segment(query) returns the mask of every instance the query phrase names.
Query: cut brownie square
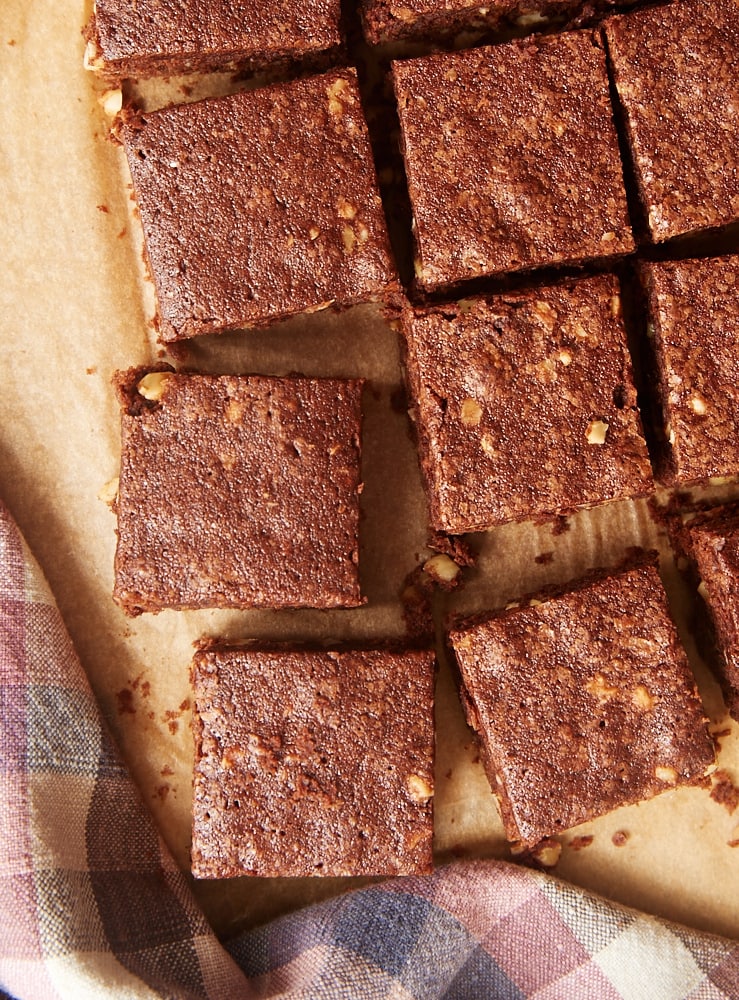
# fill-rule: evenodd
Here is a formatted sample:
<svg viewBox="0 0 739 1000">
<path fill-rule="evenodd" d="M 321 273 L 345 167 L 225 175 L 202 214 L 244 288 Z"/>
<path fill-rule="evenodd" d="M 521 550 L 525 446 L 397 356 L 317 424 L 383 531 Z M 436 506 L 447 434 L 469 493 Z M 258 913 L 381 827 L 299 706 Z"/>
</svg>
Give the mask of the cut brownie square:
<svg viewBox="0 0 739 1000">
<path fill-rule="evenodd" d="M 657 473 L 660 480 L 669 485 L 690 483 L 739 474 L 739 312 L 736 307 L 739 284 L 739 256 L 641 264 L 640 271 L 647 298 L 648 328 L 653 368 L 653 391 L 657 410 L 655 436 L 658 442 Z"/>
<path fill-rule="evenodd" d="M 338 53 L 342 44 L 340 0 L 311 0 L 299 6 L 284 0 L 229 0 L 213 0 L 205 4 L 196 0 L 135 0 L 95 0 L 93 15 L 84 33 L 87 40 L 85 65 L 110 77 L 148 77 L 222 70 L 252 71 L 295 64 L 315 64 Z"/>
<path fill-rule="evenodd" d="M 199 651 L 193 663 L 195 763 L 192 839 L 192 870 L 197 877 L 216 878 L 248 874 L 262 876 L 406 874 L 428 872 L 432 866 L 432 816 L 434 737 L 433 712 L 434 654 L 422 651 L 287 652 L 218 647 Z"/>
<path fill-rule="evenodd" d="M 704 785 L 714 762 L 714 751 L 699 697 L 655 566 L 643 563 L 612 575 L 580 581 L 571 591 L 539 600 L 452 632 L 450 638 L 461 671 L 463 701 L 469 723 L 477 732 L 488 777 L 499 801 L 507 838 L 529 847 L 548 837 L 623 805 L 638 802 L 676 785 Z"/>
<path fill-rule="evenodd" d="M 421 290 L 432 291 L 473 277 L 621 255 L 633 250 L 618 142 L 612 116 L 604 54 L 590 32 L 574 32 L 454 53 L 445 53 L 393 64 L 393 77 L 400 118 L 403 149 L 415 226 L 417 280 Z"/>
<path fill-rule="evenodd" d="M 621 313 L 618 281 L 612 276 L 599 276 L 497 297 L 479 297 L 427 308 L 405 307 L 402 318 L 407 383 L 433 528 L 452 534 L 481 530 L 509 521 L 545 518 L 607 501 L 647 494 L 655 487 L 641 426 Z"/>
<path fill-rule="evenodd" d="M 117 507 L 118 523 L 114 597 L 129 615 L 169 608 L 238 607 L 340 607 L 361 605 L 357 565 L 360 479 L 361 380 L 188 375 L 164 371 L 131 370 L 118 376 L 122 413 L 122 459 Z"/>
<path fill-rule="evenodd" d="M 739 722 L 739 504 L 723 506 L 697 516 L 687 524 L 688 552 L 700 577 L 699 592 L 704 598 L 713 627 L 714 637 L 721 659 L 713 658 L 712 663 L 716 670 L 730 714 Z"/>
<path fill-rule="evenodd" d="M 681 0 L 653 6 L 608 20 L 604 28 L 610 62 L 624 118 L 640 195 L 651 238 L 658 242 L 692 231 L 716 228 L 739 219 L 739 24 L 735 0 Z"/>
<path fill-rule="evenodd" d="M 147 257 L 157 293 L 159 332 L 164 342 L 232 328 L 263 326 L 293 314 L 381 298 L 395 285 L 395 274 L 355 72 L 347 69 L 253 91 L 167 108 L 148 114 L 125 115 L 120 132 L 126 150 L 143 227 Z"/>
</svg>

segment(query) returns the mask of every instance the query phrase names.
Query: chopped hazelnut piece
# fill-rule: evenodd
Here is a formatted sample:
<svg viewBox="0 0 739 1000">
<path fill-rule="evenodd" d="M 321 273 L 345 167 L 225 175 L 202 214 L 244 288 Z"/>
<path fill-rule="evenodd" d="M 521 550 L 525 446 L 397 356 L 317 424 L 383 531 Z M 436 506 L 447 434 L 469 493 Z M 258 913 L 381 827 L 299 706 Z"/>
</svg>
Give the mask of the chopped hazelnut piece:
<svg viewBox="0 0 739 1000">
<path fill-rule="evenodd" d="M 471 398 L 466 398 L 461 405 L 461 421 L 467 427 L 474 427 L 479 425 L 482 415 L 482 409 L 478 402 Z"/>
<path fill-rule="evenodd" d="M 99 491 L 96 498 L 108 504 L 113 503 L 117 497 L 119 486 L 119 477 L 114 477 L 105 484 Z"/>
<path fill-rule="evenodd" d="M 439 554 L 432 557 L 424 563 L 424 571 L 432 577 L 442 583 L 450 583 L 454 581 L 459 574 L 460 568 L 449 556 L 443 554 Z"/>
<path fill-rule="evenodd" d="M 140 395 L 150 401 L 160 401 L 165 393 L 167 383 L 171 377 L 171 373 L 167 372 L 149 372 L 138 382 L 137 389 Z"/>
<path fill-rule="evenodd" d="M 415 774 L 411 774 L 406 781 L 407 788 L 412 799 L 417 802 L 425 802 L 433 797 L 433 789 L 426 780 L 422 776 Z"/>
<path fill-rule="evenodd" d="M 678 777 L 678 773 L 675 768 L 668 766 L 657 766 L 655 769 L 655 775 L 658 780 L 667 784 L 674 785 L 677 783 Z"/>
<path fill-rule="evenodd" d="M 600 420 L 593 420 L 588 426 L 586 433 L 587 443 L 595 445 L 601 445 L 605 443 L 609 426 L 607 422 Z"/>
</svg>

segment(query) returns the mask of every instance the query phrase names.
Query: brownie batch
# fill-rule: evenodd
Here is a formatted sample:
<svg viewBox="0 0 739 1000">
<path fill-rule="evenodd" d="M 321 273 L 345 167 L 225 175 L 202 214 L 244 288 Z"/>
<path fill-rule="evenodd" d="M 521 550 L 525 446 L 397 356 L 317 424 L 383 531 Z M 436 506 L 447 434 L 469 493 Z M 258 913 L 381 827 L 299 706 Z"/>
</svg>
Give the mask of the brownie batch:
<svg viewBox="0 0 739 1000">
<path fill-rule="evenodd" d="M 586 507 L 649 495 L 657 482 L 672 488 L 739 475 L 737 255 L 708 257 L 671 240 L 739 223 L 739 32 L 733 0 L 675 0 L 609 16 L 616 3 L 549 0 L 535 7 L 511 0 L 480 9 L 464 2 L 359 0 L 357 12 L 370 47 L 411 39 L 431 51 L 387 63 L 412 218 L 413 280 L 403 291 L 393 258 L 365 112 L 369 92 L 363 72 L 334 65 L 347 55 L 338 3 L 313 0 L 298 10 L 285 4 L 182 5 L 139 0 L 136 19 L 119 0 L 98 0 L 87 31 L 87 65 L 107 78 L 237 69 L 243 74 L 323 70 L 233 94 L 145 113 L 125 106 L 115 129 L 129 163 L 164 344 L 225 330 L 268 326 L 289 316 L 374 301 L 398 327 L 409 403 L 433 531 L 452 536 L 524 520 L 547 521 Z M 161 364 L 118 374 L 122 443 L 114 597 L 127 614 L 196 608 L 360 607 L 361 380 L 189 374 Z M 192 862 L 195 875 L 400 874 L 431 869 L 434 656 L 427 651 L 231 647 L 214 642 L 198 651 L 193 664 L 195 763 Z M 653 561 L 601 572 L 484 618 L 454 623 L 448 637 L 460 670 L 462 698 L 510 839 L 526 847 L 579 823 L 678 785 L 705 785 L 715 757 L 699 698 Z M 721 651 L 726 701 L 739 719 L 739 519 L 734 510 L 703 515 L 685 528 Z M 552 27 L 572 29 L 459 48 L 503 26 L 519 34 Z M 623 315 L 630 274 L 639 283 L 642 330 Z M 635 336 L 641 383 L 631 367 Z"/>
</svg>

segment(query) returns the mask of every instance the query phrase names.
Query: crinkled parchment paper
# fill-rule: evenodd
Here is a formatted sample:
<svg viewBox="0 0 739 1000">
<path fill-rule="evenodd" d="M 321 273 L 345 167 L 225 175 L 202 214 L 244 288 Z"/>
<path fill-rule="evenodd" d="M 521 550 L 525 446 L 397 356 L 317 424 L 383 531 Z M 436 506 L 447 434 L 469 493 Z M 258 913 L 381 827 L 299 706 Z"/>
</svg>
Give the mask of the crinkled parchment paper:
<svg viewBox="0 0 739 1000">
<path fill-rule="evenodd" d="M 117 474 L 119 451 L 118 411 L 109 380 L 114 370 L 158 359 L 152 327 L 151 287 L 142 275 L 140 245 L 122 154 L 106 137 L 109 123 L 100 101 L 101 88 L 82 68 L 84 44 L 80 32 L 90 10 L 84 0 L 5 0 L 0 7 L 0 182 L 2 335 L 0 413 L 0 491 L 46 573 L 100 704 L 164 836 L 182 867 L 188 868 L 191 765 L 189 665 L 194 641 L 205 635 L 307 639 L 318 637 L 378 639 L 405 633 L 399 598 L 405 576 L 427 557 L 423 496 L 405 415 L 393 406 L 399 375 L 396 337 L 369 307 L 289 321 L 270 331 L 200 339 L 187 348 L 183 362 L 204 370 L 365 376 L 371 383 L 366 399 L 362 556 L 362 581 L 370 603 L 353 611 L 163 613 L 128 621 L 111 600 L 115 518 L 105 500 L 105 487 Z M 558 874 L 617 900 L 702 928 L 739 936 L 739 850 L 730 847 L 739 820 L 702 790 L 676 790 L 643 804 L 621 810 L 565 836 Z M 465 609 L 491 608 L 545 583 L 564 580 L 592 566 L 614 562 L 632 545 L 665 545 L 645 503 L 624 504 L 569 519 L 569 530 L 555 535 L 551 527 L 512 526 L 478 538 L 482 556 L 465 589 L 454 594 L 450 604 Z M 507 854 L 497 810 L 460 709 L 450 671 L 443 665 L 438 680 L 438 746 L 436 840 L 439 860 Z M 195 884 L 195 892 L 219 933 L 229 933 L 354 884 L 346 880 L 244 880 Z M 711 716 L 719 729 L 728 727 L 716 687 L 697 658 L 689 631 L 681 627 Z M 721 740 L 720 763 L 739 784 L 738 726 Z M 677 611 L 685 622 L 683 586 L 667 561 L 664 570 Z M 569 846 L 575 834 L 594 836 L 588 847 Z M 629 835 L 622 847 L 611 840 L 619 831 Z"/>
</svg>

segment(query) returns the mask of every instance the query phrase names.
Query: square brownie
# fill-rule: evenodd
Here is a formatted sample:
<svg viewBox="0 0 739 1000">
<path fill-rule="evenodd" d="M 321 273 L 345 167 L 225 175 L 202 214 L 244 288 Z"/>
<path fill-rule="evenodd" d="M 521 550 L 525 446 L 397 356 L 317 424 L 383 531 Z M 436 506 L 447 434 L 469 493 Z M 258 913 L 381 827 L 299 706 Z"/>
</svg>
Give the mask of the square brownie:
<svg viewBox="0 0 739 1000">
<path fill-rule="evenodd" d="M 129 615 L 165 609 L 233 607 L 350 607 L 362 604 L 357 573 L 360 477 L 361 380 L 192 375 L 134 369 L 117 376 L 122 410 L 122 456 L 117 508 L 118 520 L 114 597 Z"/>
<path fill-rule="evenodd" d="M 655 402 L 655 437 L 658 443 L 657 472 L 659 479 L 667 485 L 686 484 L 739 474 L 739 311 L 736 306 L 739 287 L 739 255 L 726 257 L 641 264 L 640 271 L 647 301 L 649 347 L 652 357 L 652 391 Z"/>
<path fill-rule="evenodd" d="M 206 4 L 193 0 L 95 0 L 93 14 L 84 32 L 87 43 L 84 65 L 109 77 L 149 77 L 223 70 L 247 72 L 306 63 L 314 65 L 337 54 L 342 44 L 340 0 L 310 0 L 305 4 L 297 5 L 280 0 L 257 2 L 253 0 L 211 0 Z"/>
<path fill-rule="evenodd" d="M 604 29 L 611 68 L 623 115 L 641 200 L 651 239 L 658 242 L 692 231 L 716 228 L 739 219 L 739 101 L 736 96 L 739 77 L 739 24 L 735 0 L 683 0 L 652 6 L 607 20 Z"/>
<path fill-rule="evenodd" d="M 616 257 L 630 252 L 634 246 L 628 214 L 618 142 L 612 115 L 604 54 L 590 32 L 573 32 L 393 63 L 392 70 L 401 126 L 402 144 L 415 227 L 417 284 L 424 292 L 444 288 L 467 279 L 552 265 Z"/>
<path fill-rule="evenodd" d="M 434 743 L 433 705 L 434 654 L 426 651 L 266 651 L 218 646 L 200 651 L 193 662 L 195 762 L 192 837 L 192 871 L 197 877 L 343 875 L 393 875 L 429 872 L 432 866 L 432 815 Z"/>
<path fill-rule="evenodd" d="M 647 799 L 675 785 L 705 785 L 715 757 L 701 704 L 655 565 L 647 563 L 624 568 L 610 576 L 586 578 L 567 592 L 537 600 L 451 632 L 450 638 L 462 677 L 462 693 L 468 722 L 477 732 L 488 777 L 499 801 L 507 838 L 529 847 L 548 837 L 621 806 Z"/>
<path fill-rule="evenodd" d="M 686 529 L 688 553 L 700 577 L 699 592 L 704 599 L 713 628 L 713 635 L 719 654 L 719 659 L 713 658 L 712 664 L 716 670 L 730 714 L 739 722 L 739 503 L 719 507 L 697 516 L 688 523 Z"/>
<path fill-rule="evenodd" d="M 402 315 L 407 385 L 429 505 L 430 522 L 436 530 L 454 534 L 485 529 L 509 521 L 549 518 L 580 508 L 652 492 L 654 483 L 638 411 L 616 277 L 605 275 L 494 297 L 478 297 L 426 308 L 406 306 Z"/>
<path fill-rule="evenodd" d="M 146 253 L 157 295 L 159 334 L 166 342 L 231 328 L 263 326 L 297 313 L 379 299 L 395 287 L 396 278 L 355 72 L 346 68 L 317 77 L 305 78 L 263 89 L 171 107 L 147 114 L 125 114 L 119 131 L 127 154 L 144 234 Z"/>
</svg>

